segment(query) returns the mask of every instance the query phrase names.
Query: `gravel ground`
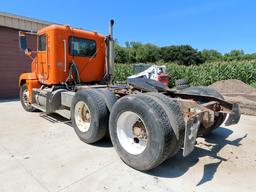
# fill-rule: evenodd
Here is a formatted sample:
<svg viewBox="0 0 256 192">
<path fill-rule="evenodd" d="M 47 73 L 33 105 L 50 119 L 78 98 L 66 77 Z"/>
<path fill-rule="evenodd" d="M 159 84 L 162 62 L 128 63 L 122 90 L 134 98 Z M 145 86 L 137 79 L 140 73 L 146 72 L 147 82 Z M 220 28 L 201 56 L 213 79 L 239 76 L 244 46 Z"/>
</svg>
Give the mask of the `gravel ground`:
<svg viewBox="0 0 256 192">
<path fill-rule="evenodd" d="M 176 191 L 228 192 L 245 191 L 252 192 L 256 192 L 256 185 L 255 181 L 256 175 L 256 144 L 255 133 L 256 117 L 250 116 L 242 116 L 240 123 L 237 125 L 229 127 L 222 127 L 218 129 L 209 137 L 205 139 L 199 138 L 195 150 L 190 156 L 183 158 L 180 152 L 176 157 L 163 163 L 162 165 L 151 171 L 146 173 L 137 171 L 125 165 L 118 157 L 109 140 L 105 140 L 95 145 L 88 145 L 80 141 L 75 134 L 72 128 L 67 124 L 66 120 L 55 116 L 49 116 L 39 113 L 28 113 L 24 111 L 18 101 L 12 101 L 8 102 L 0 102 L 0 192 L 24 191 L 29 192 L 41 192 L 49 191 L 53 192 L 82 191 L 90 192 L 101 191 L 152 191 L 156 192 L 167 191 Z"/>
</svg>

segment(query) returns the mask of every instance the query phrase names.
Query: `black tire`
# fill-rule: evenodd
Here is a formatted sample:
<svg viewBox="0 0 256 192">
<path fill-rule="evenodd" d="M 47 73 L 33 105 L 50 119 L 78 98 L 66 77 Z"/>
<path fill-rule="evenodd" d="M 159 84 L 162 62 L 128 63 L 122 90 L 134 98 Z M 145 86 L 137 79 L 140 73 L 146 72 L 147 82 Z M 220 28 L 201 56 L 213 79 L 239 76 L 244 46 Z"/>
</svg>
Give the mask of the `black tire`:
<svg viewBox="0 0 256 192">
<path fill-rule="evenodd" d="M 182 90 L 186 88 L 190 87 L 190 85 L 187 79 L 177 79 L 179 80 L 175 80 L 175 85 L 177 90 Z"/>
<path fill-rule="evenodd" d="M 190 85 L 186 84 L 182 85 L 180 85 L 176 86 L 177 91 L 178 90 L 182 90 L 190 87 Z"/>
<path fill-rule="evenodd" d="M 117 101 L 114 105 L 110 115 L 109 126 L 110 136 L 114 147 L 122 160 L 128 165 L 138 170 L 144 171 L 152 169 L 160 164 L 169 156 L 171 147 L 173 149 L 177 147 L 172 145 L 178 142 L 172 140 L 177 140 L 174 131 L 170 127 L 169 120 L 165 110 L 163 108 L 156 100 L 156 99 L 151 96 L 142 95 L 138 96 L 129 95 L 122 98 Z M 137 154 L 133 154 L 127 151 L 122 145 L 119 140 L 117 130 L 117 123 L 121 115 L 126 112 L 131 112 L 139 116 L 142 121 L 145 125 L 147 133 L 147 142 L 145 149 L 141 153 Z"/>
<path fill-rule="evenodd" d="M 188 80 L 186 79 L 178 79 L 176 80 L 175 81 L 176 85 L 180 85 L 189 84 Z"/>
<path fill-rule="evenodd" d="M 74 96 L 72 100 L 71 109 L 71 118 L 72 124 L 76 133 L 81 140 L 86 143 L 94 143 L 98 141 L 104 137 L 106 135 L 108 127 L 108 121 L 109 115 L 107 107 L 104 101 L 99 93 L 94 90 L 81 90 L 83 91 L 78 91 Z M 90 112 L 90 123 L 88 131 L 81 131 L 78 126 L 76 121 L 75 114 L 75 108 L 79 101 L 83 102 L 87 105 Z"/>
<path fill-rule="evenodd" d="M 111 111 L 114 104 L 117 100 L 117 98 L 115 94 L 110 90 L 106 88 L 101 88 L 99 89 L 95 89 L 96 92 L 97 90 L 97 92 L 102 98 L 105 102 L 106 105 L 108 109 L 108 113 Z M 106 138 L 110 138 L 109 131 L 108 127 L 107 130 L 107 132 L 105 136 Z M 109 118 L 109 114 L 108 114 L 108 118 Z"/>
<path fill-rule="evenodd" d="M 24 109 L 25 110 L 29 112 L 33 112 L 37 110 L 37 109 L 32 106 L 28 99 L 30 99 L 26 96 L 25 92 L 27 91 L 27 86 L 28 85 L 24 84 L 20 87 L 19 95 L 21 104 L 22 104 L 22 106 Z"/>
<path fill-rule="evenodd" d="M 224 98 L 219 92 L 214 89 L 203 86 L 200 86 L 196 87 L 192 87 L 182 90 L 181 93 L 192 94 L 196 94 L 210 96 L 216 97 L 221 99 L 225 99 Z M 214 129 L 219 128 L 221 124 L 225 121 L 226 117 L 226 114 L 220 113 L 217 115 L 215 115 L 215 117 L 214 124 L 207 128 L 202 125 L 200 127 L 198 132 L 198 136 L 206 136 L 210 134 Z"/>
<path fill-rule="evenodd" d="M 106 88 L 99 88 L 101 89 L 96 89 L 96 90 L 101 96 L 104 100 L 107 107 L 110 112 L 114 104 L 117 100 L 117 98 L 113 92 Z"/>
<path fill-rule="evenodd" d="M 166 109 L 165 107 L 165 110 L 169 118 L 170 128 L 172 128 L 173 129 L 177 139 L 171 139 L 176 142 L 173 146 L 175 146 L 175 148 L 170 148 L 170 152 L 169 153 L 168 158 L 170 158 L 176 155 L 180 150 L 183 146 L 184 142 L 185 126 L 183 115 L 177 102 L 166 96 L 164 94 L 152 92 L 146 93 L 161 100 L 165 105 L 168 108 Z"/>
</svg>

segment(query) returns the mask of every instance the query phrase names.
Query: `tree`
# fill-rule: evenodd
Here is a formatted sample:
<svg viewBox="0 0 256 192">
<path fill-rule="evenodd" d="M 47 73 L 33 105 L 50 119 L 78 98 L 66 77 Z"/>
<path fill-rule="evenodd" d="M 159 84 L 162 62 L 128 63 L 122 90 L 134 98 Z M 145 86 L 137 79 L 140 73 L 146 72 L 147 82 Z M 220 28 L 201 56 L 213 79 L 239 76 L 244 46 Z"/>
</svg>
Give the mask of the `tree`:
<svg viewBox="0 0 256 192">
<path fill-rule="evenodd" d="M 152 44 L 145 44 L 144 47 L 144 52 L 145 50 L 144 56 L 144 60 L 150 62 L 155 62 L 160 60 L 160 51 L 159 47 L 156 46 Z"/>
<path fill-rule="evenodd" d="M 222 54 L 216 50 L 210 49 L 211 50 L 205 49 L 200 53 L 202 53 L 202 57 L 207 61 L 214 61 L 221 60 L 222 58 Z"/>
<path fill-rule="evenodd" d="M 244 51 L 242 50 L 231 50 L 229 54 L 227 55 L 234 57 L 238 57 L 242 55 L 244 55 Z"/>
<path fill-rule="evenodd" d="M 116 43 L 115 46 L 115 62 L 118 63 L 127 63 L 128 59 L 127 58 L 127 53 L 125 52 L 127 52 L 125 48 L 123 47 L 122 47 Z"/>
<path fill-rule="evenodd" d="M 134 42 L 136 41 L 128 42 L 130 41 L 125 42 L 125 46 L 120 46 L 116 39 L 115 48 L 115 62 L 120 63 L 139 63 L 137 62 L 147 63 L 173 62 L 182 65 L 196 65 L 204 63 L 206 61 L 212 62 L 213 61 L 222 61 L 245 60 L 256 60 L 256 53 L 250 54 L 245 54 L 243 50 L 233 50 L 223 55 L 216 50 L 211 50 L 205 49 L 201 52 L 194 48 L 189 45 L 167 46 L 163 47 L 159 47 L 153 44 L 147 43 L 149 44 L 144 44 L 140 42 Z"/>
<path fill-rule="evenodd" d="M 244 51 L 242 50 L 231 50 L 230 52 L 225 54 L 224 56 L 224 60 L 226 61 L 241 60 L 243 59 L 244 55 Z"/>
<path fill-rule="evenodd" d="M 161 50 L 161 58 L 166 62 L 175 62 L 179 64 L 184 65 L 200 64 L 204 62 L 205 60 L 202 55 L 201 52 L 199 52 L 195 49 L 188 45 L 181 45 L 179 46 L 172 46 L 162 47 Z"/>
</svg>

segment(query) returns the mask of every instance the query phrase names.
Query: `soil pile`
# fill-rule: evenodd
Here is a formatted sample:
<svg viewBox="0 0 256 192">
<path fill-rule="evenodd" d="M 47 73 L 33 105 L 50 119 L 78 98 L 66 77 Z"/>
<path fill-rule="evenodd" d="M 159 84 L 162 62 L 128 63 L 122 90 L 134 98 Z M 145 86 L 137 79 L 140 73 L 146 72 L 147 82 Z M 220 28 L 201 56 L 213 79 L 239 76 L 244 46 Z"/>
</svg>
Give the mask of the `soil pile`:
<svg viewBox="0 0 256 192">
<path fill-rule="evenodd" d="M 256 94 L 256 88 L 251 87 L 251 86 L 246 84 L 243 82 L 239 80 L 233 79 L 229 80 L 224 80 L 216 82 L 209 86 L 210 88 L 214 88 L 215 89 L 221 93 L 225 95 L 226 94 Z"/>
<path fill-rule="evenodd" d="M 209 87 L 214 89 L 221 93 L 227 101 L 234 102 L 240 104 L 241 109 L 241 113 L 249 115 L 256 115 L 256 88 L 251 87 L 251 86 L 246 84 L 239 80 L 232 79 L 230 80 L 224 80 L 216 82 L 209 86 Z"/>
</svg>

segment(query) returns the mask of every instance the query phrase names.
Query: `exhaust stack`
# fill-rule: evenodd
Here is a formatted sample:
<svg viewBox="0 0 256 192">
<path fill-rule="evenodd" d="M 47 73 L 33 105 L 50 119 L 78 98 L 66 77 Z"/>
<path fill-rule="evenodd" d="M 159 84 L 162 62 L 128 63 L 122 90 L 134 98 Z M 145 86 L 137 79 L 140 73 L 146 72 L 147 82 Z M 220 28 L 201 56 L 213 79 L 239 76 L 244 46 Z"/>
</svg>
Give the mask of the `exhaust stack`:
<svg viewBox="0 0 256 192">
<path fill-rule="evenodd" d="M 114 47 L 113 30 L 114 20 L 111 20 L 109 25 L 109 29 L 108 46 L 108 74 L 110 79 L 110 83 L 112 83 L 113 72 L 114 64 Z"/>
</svg>

